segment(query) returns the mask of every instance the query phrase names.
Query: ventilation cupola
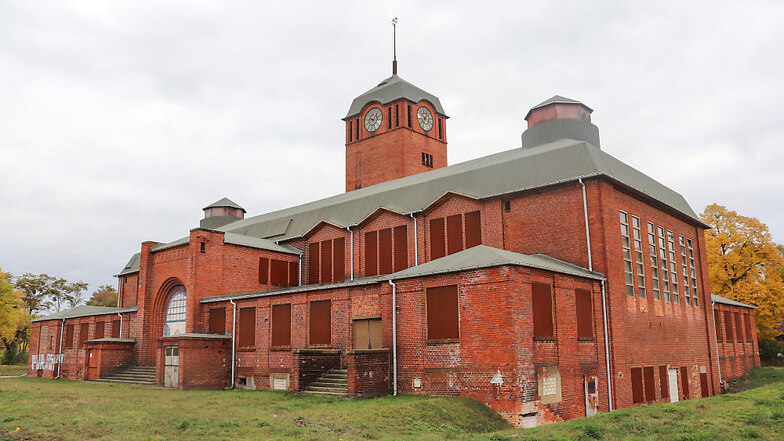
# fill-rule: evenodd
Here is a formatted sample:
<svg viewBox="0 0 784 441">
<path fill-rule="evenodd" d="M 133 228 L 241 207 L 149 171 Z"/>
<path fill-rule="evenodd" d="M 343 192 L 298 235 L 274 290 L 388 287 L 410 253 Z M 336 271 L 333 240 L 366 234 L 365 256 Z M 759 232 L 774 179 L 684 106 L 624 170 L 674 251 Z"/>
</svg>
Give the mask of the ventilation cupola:
<svg viewBox="0 0 784 441">
<path fill-rule="evenodd" d="M 244 219 L 246 210 L 234 202 L 225 197 L 203 208 L 205 218 L 200 221 L 200 227 L 205 228 L 216 228 L 238 220 Z"/>
<path fill-rule="evenodd" d="M 592 109 L 579 101 L 556 95 L 530 109 L 525 118 L 528 124 L 528 128 L 522 135 L 522 147 L 528 148 L 556 141 L 560 139 L 571 139 L 587 142 L 600 148 L 599 133 L 598 128 L 591 121 Z"/>
</svg>

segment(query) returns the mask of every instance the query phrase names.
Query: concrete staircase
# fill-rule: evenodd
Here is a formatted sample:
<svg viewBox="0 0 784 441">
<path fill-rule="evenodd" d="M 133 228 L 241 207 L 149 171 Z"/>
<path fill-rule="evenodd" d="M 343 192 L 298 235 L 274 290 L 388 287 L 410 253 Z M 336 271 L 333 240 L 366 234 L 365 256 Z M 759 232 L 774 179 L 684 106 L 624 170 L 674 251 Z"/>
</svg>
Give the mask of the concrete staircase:
<svg viewBox="0 0 784 441">
<path fill-rule="evenodd" d="M 120 383 L 141 384 L 157 384 L 156 371 L 155 366 L 128 366 L 117 368 L 95 381 Z"/>
<path fill-rule="evenodd" d="M 343 397 L 348 397 L 347 370 L 343 369 L 332 369 L 326 373 L 307 387 L 303 394 L 318 396 Z"/>
</svg>

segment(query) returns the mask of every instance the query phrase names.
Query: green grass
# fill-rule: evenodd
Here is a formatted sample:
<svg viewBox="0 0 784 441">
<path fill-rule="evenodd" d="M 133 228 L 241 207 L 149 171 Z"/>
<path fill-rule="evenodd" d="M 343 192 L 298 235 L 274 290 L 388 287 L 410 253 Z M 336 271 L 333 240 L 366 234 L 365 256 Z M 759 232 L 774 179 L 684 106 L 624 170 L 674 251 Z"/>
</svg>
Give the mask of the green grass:
<svg viewBox="0 0 784 441">
<path fill-rule="evenodd" d="M 14 376 L 23 374 L 27 372 L 27 364 L 5 365 L 0 364 L 0 376 L 9 376 L 13 375 Z"/>
<path fill-rule="evenodd" d="M 0 380 L 0 440 L 50 440 L 113 439 L 134 440 L 266 439 L 283 440 L 464 440 L 488 441 L 515 440 L 691 440 L 784 439 L 784 368 L 760 368 L 735 386 L 747 387 L 745 391 L 678 403 L 636 407 L 532 429 L 511 429 L 489 408 L 472 400 L 402 395 L 368 400 L 349 400 L 309 397 L 270 391 L 173 391 L 154 387 L 28 378 Z"/>
</svg>

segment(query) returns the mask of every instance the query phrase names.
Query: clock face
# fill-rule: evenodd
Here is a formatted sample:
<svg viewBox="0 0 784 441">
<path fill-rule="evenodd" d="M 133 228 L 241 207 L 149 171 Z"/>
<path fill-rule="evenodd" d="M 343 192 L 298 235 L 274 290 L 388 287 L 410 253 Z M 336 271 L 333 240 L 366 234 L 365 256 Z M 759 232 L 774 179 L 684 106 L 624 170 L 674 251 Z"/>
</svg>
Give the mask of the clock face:
<svg viewBox="0 0 784 441">
<path fill-rule="evenodd" d="M 433 117 L 431 112 L 426 107 L 422 106 L 417 111 L 417 119 L 420 126 L 423 130 L 428 131 L 433 128 Z"/>
<path fill-rule="evenodd" d="M 372 132 L 376 131 L 380 127 L 383 118 L 382 111 L 377 107 L 371 109 L 366 115 L 364 122 L 364 125 L 367 131 Z"/>
</svg>

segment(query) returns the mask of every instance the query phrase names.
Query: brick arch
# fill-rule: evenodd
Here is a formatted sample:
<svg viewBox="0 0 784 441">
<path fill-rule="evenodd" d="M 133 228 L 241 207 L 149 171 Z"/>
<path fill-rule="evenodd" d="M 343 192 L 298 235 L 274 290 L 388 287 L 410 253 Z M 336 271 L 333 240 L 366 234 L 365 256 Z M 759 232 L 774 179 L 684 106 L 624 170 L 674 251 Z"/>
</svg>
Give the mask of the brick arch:
<svg viewBox="0 0 784 441">
<path fill-rule="evenodd" d="M 165 321 L 165 316 L 171 295 L 170 291 L 176 286 L 181 285 L 185 288 L 186 293 L 190 294 L 190 292 L 186 284 L 176 277 L 173 277 L 168 279 L 159 287 L 153 303 L 153 316 L 151 322 L 152 338 L 157 338 L 163 336 L 163 329 Z"/>
</svg>

